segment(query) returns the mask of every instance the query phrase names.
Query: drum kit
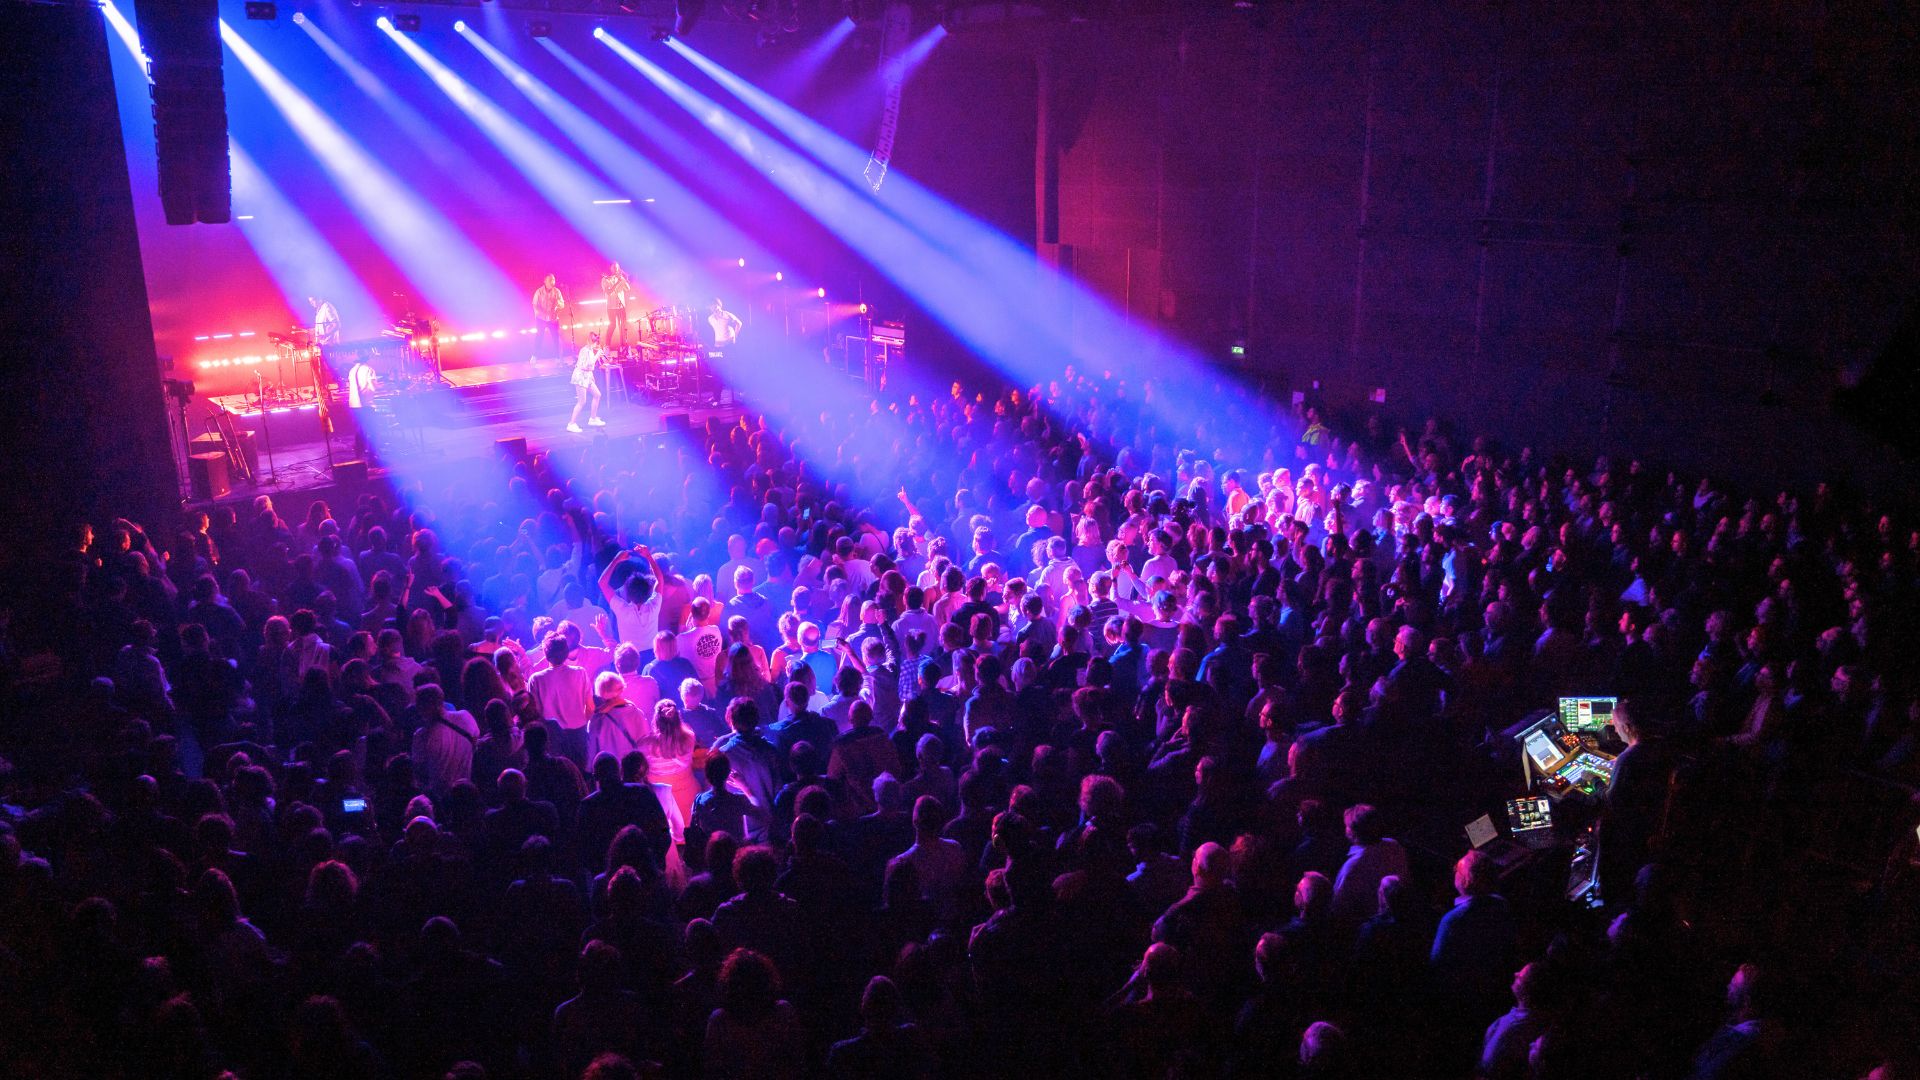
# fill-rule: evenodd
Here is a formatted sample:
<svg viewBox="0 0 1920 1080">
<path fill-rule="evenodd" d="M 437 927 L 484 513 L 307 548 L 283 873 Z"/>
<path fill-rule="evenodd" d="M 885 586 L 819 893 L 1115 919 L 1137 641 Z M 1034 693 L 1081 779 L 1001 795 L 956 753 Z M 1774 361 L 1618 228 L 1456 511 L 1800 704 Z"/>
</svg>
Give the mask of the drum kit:
<svg viewBox="0 0 1920 1080">
<path fill-rule="evenodd" d="M 316 367 L 320 350 L 313 344 L 311 329 L 295 326 L 286 333 L 270 332 L 266 335 L 275 348 L 275 372 L 278 382 L 268 382 L 263 371 L 255 370 L 256 393 L 248 405 L 260 409 L 313 404 L 318 397 Z"/>
</svg>

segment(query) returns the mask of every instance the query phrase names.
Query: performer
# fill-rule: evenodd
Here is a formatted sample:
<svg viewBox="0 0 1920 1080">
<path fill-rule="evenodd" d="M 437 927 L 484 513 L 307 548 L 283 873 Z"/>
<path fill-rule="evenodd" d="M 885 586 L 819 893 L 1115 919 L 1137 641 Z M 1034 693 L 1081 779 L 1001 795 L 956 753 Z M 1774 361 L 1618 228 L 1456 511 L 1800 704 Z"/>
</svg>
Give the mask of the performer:
<svg viewBox="0 0 1920 1080">
<path fill-rule="evenodd" d="M 713 348 L 724 349 L 736 342 L 743 324 L 737 316 L 725 310 L 721 299 L 715 298 L 712 302 L 707 319 L 711 329 Z"/>
<path fill-rule="evenodd" d="M 368 458 L 366 434 L 373 415 L 373 405 L 377 379 L 374 367 L 365 355 L 357 356 L 347 375 L 347 391 L 350 420 L 353 426 L 355 455 L 363 461 Z"/>
<path fill-rule="evenodd" d="M 614 261 L 600 282 L 605 295 L 608 319 L 607 344 L 611 347 L 618 341 L 618 347 L 623 348 L 630 344 L 627 317 L 627 305 L 633 290 L 632 284 L 618 263 Z"/>
<path fill-rule="evenodd" d="M 564 355 L 559 334 L 559 318 L 566 304 L 563 294 L 556 284 L 555 275 L 549 274 L 544 277 L 543 285 L 534 292 L 532 301 L 536 322 L 536 334 L 535 351 L 529 360 Z"/>
<path fill-rule="evenodd" d="M 576 395 L 576 402 L 566 431 L 577 434 L 584 432 L 580 424 L 581 410 L 590 404 L 588 426 L 604 428 L 606 422 L 597 415 L 602 394 L 596 380 L 596 368 L 605 361 L 599 333 L 590 334 L 590 342 L 581 349 L 571 379 Z"/>
<path fill-rule="evenodd" d="M 309 302 L 315 310 L 312 341 L 313 345 L 322 347 L 339 344 L 341 337 L 341 328 L 340 317 L 335 307 L 329 301 L 313 297 L 308 297 Z"/>
</svg>

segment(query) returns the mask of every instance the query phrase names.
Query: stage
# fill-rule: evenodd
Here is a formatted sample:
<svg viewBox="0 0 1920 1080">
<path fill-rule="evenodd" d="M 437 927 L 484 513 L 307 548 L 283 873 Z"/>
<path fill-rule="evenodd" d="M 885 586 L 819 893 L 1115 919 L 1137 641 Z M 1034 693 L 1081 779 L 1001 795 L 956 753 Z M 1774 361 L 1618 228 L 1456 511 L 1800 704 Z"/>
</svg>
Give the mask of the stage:
<svg viewBox="0 0 1920 1080">
<path fill-rule="evenodd" d="M 565 360 L 521 361 L 447 370 L 442 387 L 410 393 L 398 420 L 373 433 L 369 480 L 382 481 L 394 475 L 413 476 L 494 457 L 499 439 L 525 438 L 529 453 L 578 448 L 704 425 L 712 416 L 733 420 L 741 411 L 730 390 L 720 385 L 703 400 L 653 399 L 638 382 L 623 388 L 620 374 L 601 373 L 603 427 L 586 427 L 581 435 L 565 430 L 576 397 L 568 378 L 573 363 Z M 202 506 L 272 494 L 304 493 L 359 479 L 343 469 L 337 477 L 334 466 L 356 459 L 352 435 L 343 418 L 330 440 L 322 435 L 317 407 L 311 404 L 273 407 L 262 413 L 249 398 L 235 394 L 192 403 L 186 412 L 187 438 L 217 434 L 216 410 L 226 410 L 255 474 L 252 480 L 229 476 L 229 491 L 210 499 L 208 488 L 182 480 L 189 505 Z"/>
</svg>

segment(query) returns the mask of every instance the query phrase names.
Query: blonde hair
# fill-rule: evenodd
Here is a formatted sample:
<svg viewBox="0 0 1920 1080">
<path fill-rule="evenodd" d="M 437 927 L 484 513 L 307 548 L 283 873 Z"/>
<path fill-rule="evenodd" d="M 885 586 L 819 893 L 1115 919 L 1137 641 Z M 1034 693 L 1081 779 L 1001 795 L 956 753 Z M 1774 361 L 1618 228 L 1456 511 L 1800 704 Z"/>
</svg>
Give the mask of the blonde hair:
<svg viewBox="0 0 1920 1080">
<path fill-rule="evenodd" d="M 602 698 L 612 698 L 624 694 L 626 687 L 626 683 L 623 677 L 614 671 L 607 671 L 602 673 L 595 679 L 594 688 L 595 695 Z"/>
<path fill-rule="evenodd" d="M 655 706 L 653 719 L 655 732 L 660 742 L 660 749 L 669 756 L 677 757 L 692 751 L 696 741 L 694 734 L 683 722 L 679 707 L 670 699 L 662 699 Z"/>
</svg>

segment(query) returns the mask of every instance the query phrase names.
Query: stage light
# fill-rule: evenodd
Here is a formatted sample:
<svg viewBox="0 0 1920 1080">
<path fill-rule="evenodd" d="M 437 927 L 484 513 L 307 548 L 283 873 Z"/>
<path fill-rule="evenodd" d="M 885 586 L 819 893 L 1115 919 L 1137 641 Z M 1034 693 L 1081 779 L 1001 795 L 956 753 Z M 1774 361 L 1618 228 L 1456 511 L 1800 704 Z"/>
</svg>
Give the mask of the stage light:
<svg viewBox="0 0 1920 1080">
<path fill-rule="evenodd" d="M 528 25 L 529 35 L 535 38 L 545 38 L 551 36 L 552 24 L 546 20 L 533 20 Z"/>
<path fill-rule="evenodd" d="M 826 295 L 826 288 L 821 287 L 816 290 L 816 298 L 825 299 Z"/>
<path fill-rule="evenodd" d="M 306 21 L 304 13 L 296 11 L 292 17 L 292 22 L 298 25 L 305 25 Z"/>
<path fill-rule="evenodd" d="M 271 0 L 247 0 L 244 6 L 246 19 L 256 21 L 271 21 L 277 18 L 277 4 Z"/>
<path fill-rule="evenodd" d="M 776 271 L 774 278 L 775 282 L 780 282 L 784 280 L 783 272 Z"/>
<path fill-rule="evenodd" d="M 858 305 L 858 314 L 865 315 L 869 313 L 869 306 L 864 302 Z"/>
<path fill-rule="evenodd" d="M 737 260 L 738 267 L 745 268 L 747 264 L 747 261 L 743 256 Z"/>
<path fill-rule="evenodd" d="M 388 30 L 392 29 L 394 24 L 387 16 L 380 16 L 376 21 L 376 26 L 383 30 Z"/>
<path fill-rule="evenodd" d="M 453 27 L 457 33 L 464 33 L 467 28 L 466 23 L 462 20 L 456 20 Z"/>
<path fill-rule="evenodd" d="M 596 26 L 592 32 L 592 36 L 598 39 L 606 39 L 607 33 L 604 27 Z"/>
</svg>

